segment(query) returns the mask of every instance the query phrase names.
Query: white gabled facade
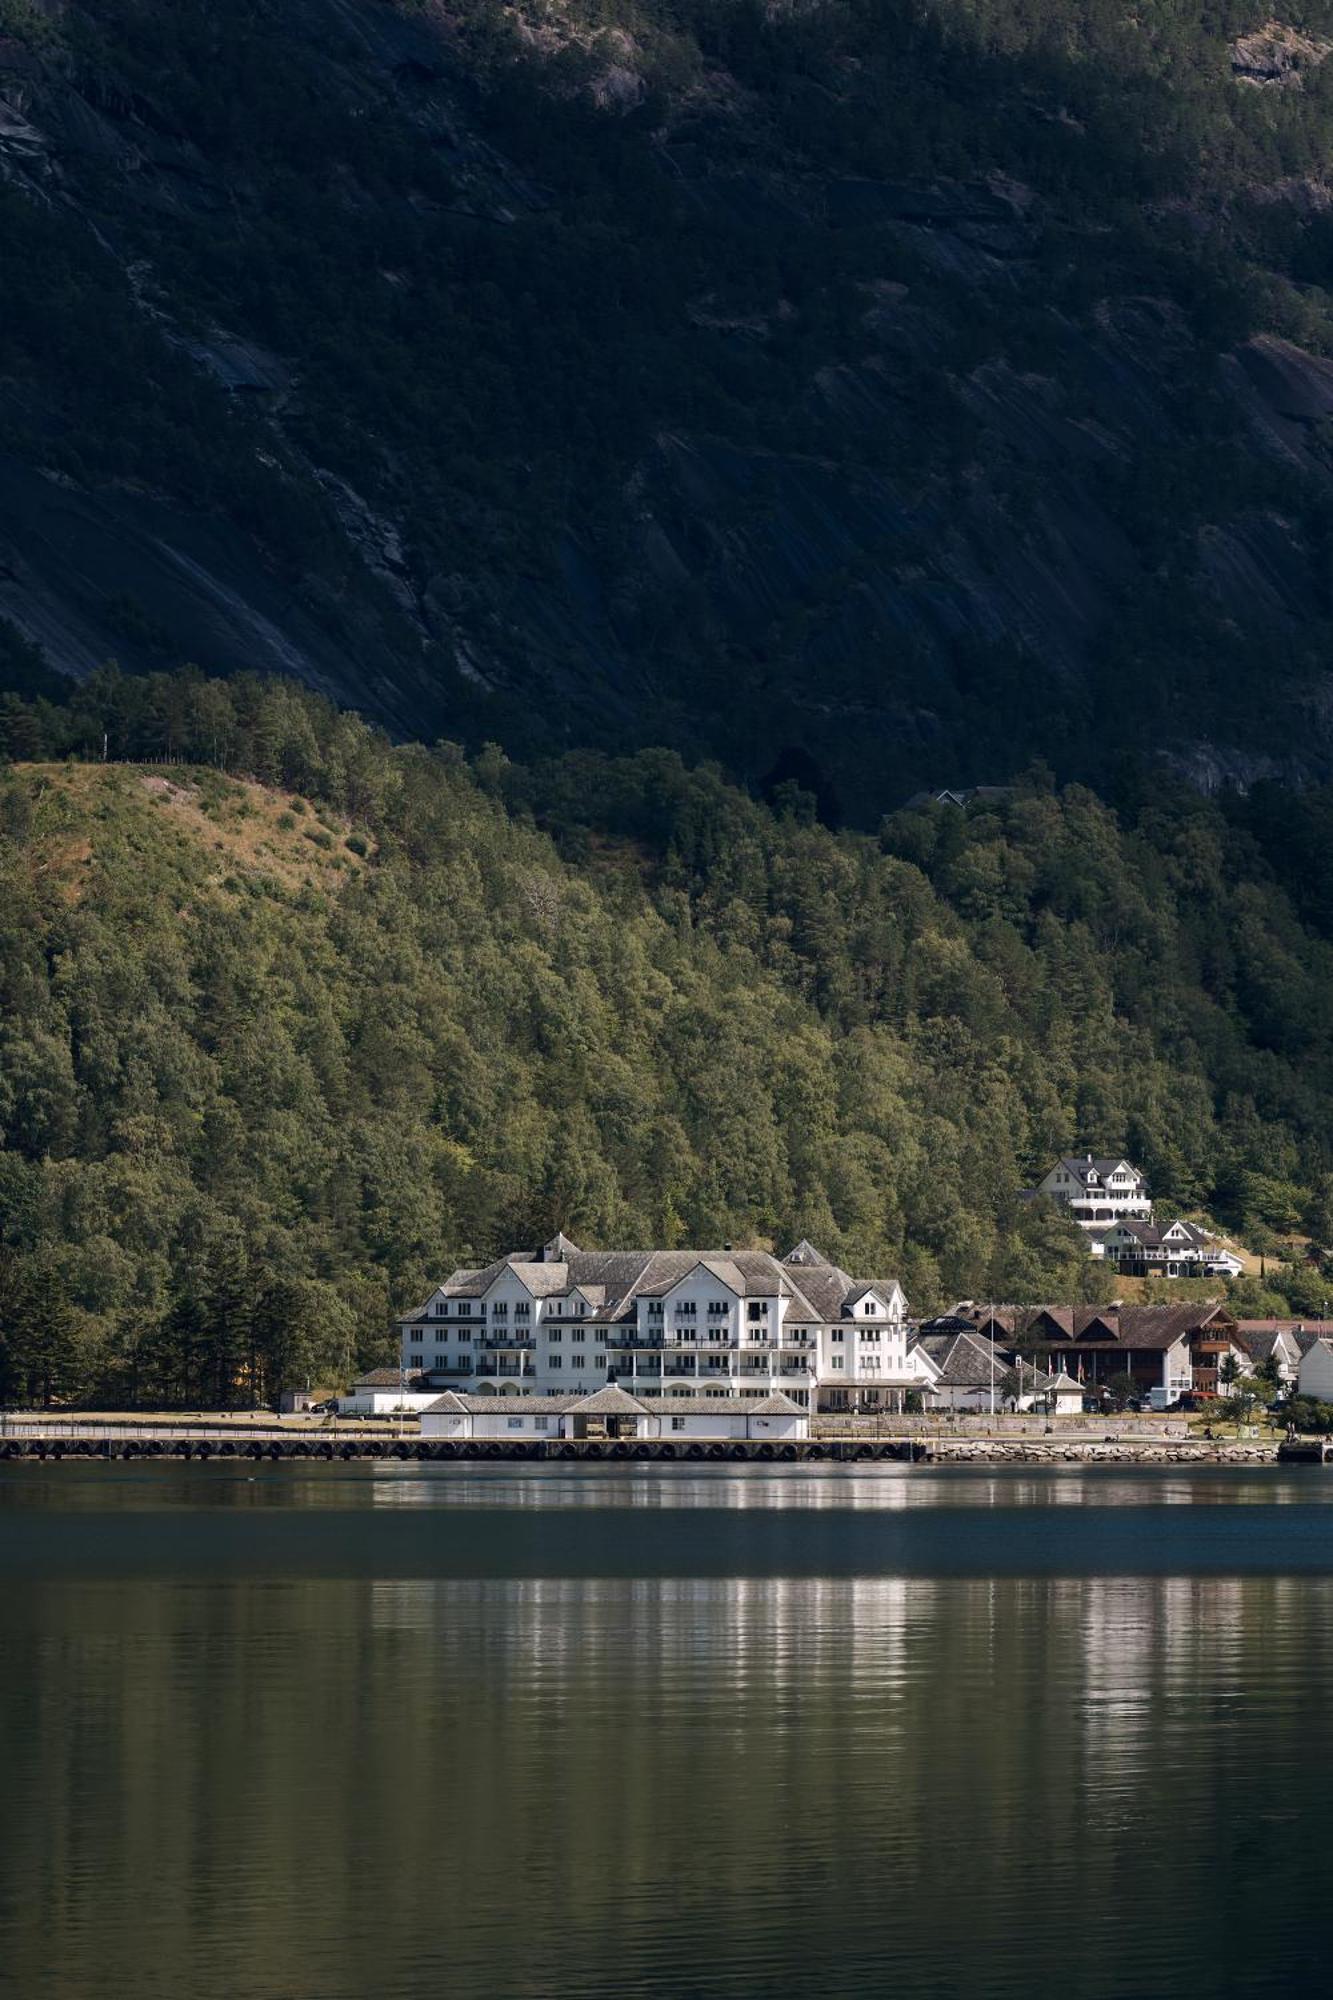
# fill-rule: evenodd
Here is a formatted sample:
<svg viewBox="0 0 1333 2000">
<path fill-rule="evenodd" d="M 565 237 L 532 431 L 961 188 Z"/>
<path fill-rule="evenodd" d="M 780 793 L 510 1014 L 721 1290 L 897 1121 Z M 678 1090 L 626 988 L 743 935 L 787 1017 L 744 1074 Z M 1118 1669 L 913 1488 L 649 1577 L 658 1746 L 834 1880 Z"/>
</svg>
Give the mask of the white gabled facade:
<svg viewBox="0 0 1333 2000">
<path fill-rule="evenodd" d="M 1152 1218 L 1152 1205 L 1142 1173 L 1123 1157 L 1097 1157 L 1089 1155 L 1062 1157 L 1032 1191 L 1055 1200 L 1067 1209 L 1071 1219 L 1088 1230 L 1102 1230 L 1125 1217 Z"/>
<path fill-rule="evenodd" d="M 1300 1362 L 1298 1377 L 1298 1393 L 1322 1401 L 1333 1402 L 1333 1342 L 1326 1338 L 1318 1338 L 1307 1348 Z"/>
<path fill-rule="evenodd" d="M 926 1372 L 908 1352 L 907 1302 L 898 1283 L 860 1287 L 847 1301 L 842 1315 L 819 1325 L 817 1374 L 823 1393 L 820 1405 L 831 1409 L 848 1409 L 871 1403 L 900 1408 L 903 1395 L 912 1389 L 923 1390 L 928 1386 Z"/>
<path fill-rule="evenodd" d="M 584 1396 L 612 1380 L 635 1396 L 647 1398 L 757 1399 L 784 1393 L 800 1408 L 900 1408 L 907 1392 L 921 1385 L 922 1367 L 907 1351 L 907 1301 L 897 1280 L 855 1280 L 804 1243 L 783 1260 L 752 1250 L 583 1252 L 560 1235 L 536 1253 L 514 1253 L 479 1271 L 457 1271 L 400 1323 L 401 1367 L 413 1380 L 424 1376 L 439 1393 L 453 1388 L 473 1395 Z"/>
<path fill-rule="evenodd" d="M 1124 1275 L 1207 1276 L 1239 1276 L 1244 1272 L 1244 1261 L 1198 1225 L 1181 1219 L 1161 1228 L 1136 1217 L 1126 1217 L 1101 1231 L 1093 1247 L 1093 1255 L 1101 1255 Z"/>
</svg>

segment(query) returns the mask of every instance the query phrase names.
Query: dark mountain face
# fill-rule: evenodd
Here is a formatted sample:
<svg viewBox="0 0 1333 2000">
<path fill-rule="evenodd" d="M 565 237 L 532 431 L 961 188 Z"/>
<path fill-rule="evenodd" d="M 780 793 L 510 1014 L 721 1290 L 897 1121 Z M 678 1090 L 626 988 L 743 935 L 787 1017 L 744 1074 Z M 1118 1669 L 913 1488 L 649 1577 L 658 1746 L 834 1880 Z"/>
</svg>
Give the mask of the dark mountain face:
<svg viewBox="0 0 1333 2000">
<path fill-rule="evenodd" d="M 1001 778 L 1035 753 L 1084 772 L 1125 748 L 1168 747 L 1202 779 L 1327 769 L 1333 363 L 1325 359 L 1333 202 L 1317 171 L 1333 133 L 1333 73 L 1316 6 L 1296 33 L 1265 22 L 1262 8 L 1159 9 L 1138 25 L 1119 10 L 1000 0 L 774 6 L 587 0 L 563 8 L 401 0 L 0 0 L 0 612 L 61 671 L 195 662 L 290 672 L 412 734 L 495 735 L 520 751 L 554 744 L 671 742 L 761 781 L 798 773 L 836 811 L 864 820 L 917 781 Z"/>
</svg>

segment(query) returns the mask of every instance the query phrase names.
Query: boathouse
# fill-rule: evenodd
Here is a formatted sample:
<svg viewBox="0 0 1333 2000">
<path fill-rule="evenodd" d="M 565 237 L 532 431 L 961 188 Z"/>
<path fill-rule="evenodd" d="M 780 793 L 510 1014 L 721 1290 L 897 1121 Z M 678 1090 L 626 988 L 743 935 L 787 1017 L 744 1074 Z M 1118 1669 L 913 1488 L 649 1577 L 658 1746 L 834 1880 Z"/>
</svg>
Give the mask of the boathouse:
<svg viewBox="0 0 1333 2000">
<path fill-rule="evenodd" d="M 449 1390 L 421 1412 L 422 1439 L 617 1441 L 802 1441 L 809 1437 L 809 1412 L 781 1392 L 745 1403 L 731 1397 L 671 1397 L 652 1407 L 612 1384 L 585 1396 L 528 1396 L 520 1400 Z"/>
</svg>

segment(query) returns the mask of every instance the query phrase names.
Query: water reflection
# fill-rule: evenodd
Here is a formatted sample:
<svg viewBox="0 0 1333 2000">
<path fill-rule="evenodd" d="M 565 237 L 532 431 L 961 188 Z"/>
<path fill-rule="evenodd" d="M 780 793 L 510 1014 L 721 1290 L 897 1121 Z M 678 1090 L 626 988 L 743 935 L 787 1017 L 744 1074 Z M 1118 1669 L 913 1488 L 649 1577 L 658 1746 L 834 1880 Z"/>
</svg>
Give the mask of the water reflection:
<svg viewBox="0 0 1333 2000">
<path fill-rule="evenodd" d="M 0 1765 L 6 1795 L 0 1862 L 0 1986 L 47 2000 L 148 1996 L 541 1996 L 865 1994 L 1190 1995 L 1312 1991 L 1332 1939 L 1324 1826 L 1333 1714 L 1319 1693 L 1333 1650 L 1333 1579 L 1283 1568 L 1332 1518 L 1297 1485 L 1276 1513 L 1265 1503 L 1181 1510 L 1171 1482 L 1084 1484 L 1079 1521 L 1063 1498 L 1004 1508 L 1002 1483 L 884 1479 L 674 1479 L 670 1506 L 652 1478 L 289 1478 L 260 1493 L 209 1482 L 104 1487 L 97 1512 L 57 1473 L 15 1503 L 0 1481 Z M 1146 1553 L 1194 1521 L 1210 1567 L 1209 1523 L 1243 1545 L 1266 1516 L 1267 1570 L 1249 1574 L 1145 1573 Z M 902 1567 L 900 1534 L 925 1526 L 968 1559 L 924 1574 Z M 974 1539 L 1025 1546 L 1027 1574 L 978 1569 Z M 1103 1570 L 1066 1574 L 1068 1530 L 1080 1525 Z M 430 1572 L 397 1574 L 392 1552 L 420 1528 Z M 1274 1884 L 1261 1926 L 1236 1919 L 1244 1894 Z M 889 1551 L 880 1574 L 846 1569 L 848 1541 L 858 1562 Z M 277 1540 L 282 1562 L 260 1571 L 255 1552 Z M 40 1570 L 23 1550 L 64 1551 Z M 775 1500 L 758 1514 L 738 1486 Z"/>
</svg>

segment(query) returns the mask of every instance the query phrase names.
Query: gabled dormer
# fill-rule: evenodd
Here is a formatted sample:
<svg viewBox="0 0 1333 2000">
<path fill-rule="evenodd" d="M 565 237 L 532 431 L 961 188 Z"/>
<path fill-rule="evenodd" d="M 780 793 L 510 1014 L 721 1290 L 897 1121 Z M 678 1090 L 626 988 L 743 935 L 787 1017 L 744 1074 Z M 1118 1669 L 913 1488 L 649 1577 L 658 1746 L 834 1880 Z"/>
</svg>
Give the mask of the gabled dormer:
<svg viewBox="0 0 1333 2000">
<path fill-rule="evenodd" d="M 1040 1346 L 1049 1343 L 1070 1341 L 1074 1338 L 1073 1315 L 1069 1308 L 1056 1308 L 1044 1307 L 1038 1311 L 1025 1331 L 1024 1338 L 1025 1344 Z"/>
<path fill-rule="evenodd" d="M 552 1316 L 565 1319 L 581 1320 L 595 1317 L 604 1296 L 604 1287 L 588 1288 L 576 1285 L 572 1287 L 566 1295 L 555 1297 L 548 1301 L 547 1310 Z"/>
<path fill-rule="evenodd" d="M 847 1294 L 842 1305 L 841 1317 L 859 1320 L 900 1320 L 905 1312 L 906 1300 L 900 1284 L 895 1280 L 868 1282 L 857 1287 Z"/>
</svg>

